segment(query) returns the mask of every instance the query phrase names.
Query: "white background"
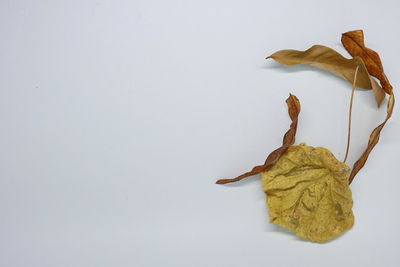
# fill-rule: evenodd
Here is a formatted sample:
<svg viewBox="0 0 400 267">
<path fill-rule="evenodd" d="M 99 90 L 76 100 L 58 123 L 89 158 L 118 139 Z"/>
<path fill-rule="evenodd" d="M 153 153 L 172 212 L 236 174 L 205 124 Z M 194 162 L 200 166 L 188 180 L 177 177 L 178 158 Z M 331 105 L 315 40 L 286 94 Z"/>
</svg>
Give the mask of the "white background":
<svg viewBox="0 0 400 267">
<path fill-rule="evenodd" d="M 231 266 L 400 266 L 398 253 L 400 186 L 398 167 L 400 148 L 398 111 L 383 131 L 381 140 L 351 186 L 354 200 L 355 225 L 350 231 L 328 243 L 318 244 L 301 240 L 289 232 L 269 224 L 264 195 L 258 175 L 228 186 L 214 185 L 215 179 L 236 176 L 263 162 L 268 153 L 278 147 L 290 123 L 284 101 L 290 92 L 297 95 L 302 105 L 296 142 L 329 148 L 341 161 L 344 156 L 350 84 L 330 74 L 307 67 L 285 67 L 264 58 L 277 50 L 289 48 L 304 50 L 315 44 L 328 45 L 348 57 L 340 42 L 341 32 L 364 28 L 367 46 L 380 53 L 387 74 L 396 92 L 399 85 L 399 54 L 400 1 L 185 1 L 181 0 L 85 1 L 0 1 L 0 266 Z M 370 132 L 385 118 L 386 102 L 378 111 L 371 91 L 357 90 L 355 94 L 352 143 L 348 164 L 352 165 L 364 149 Z"/>
</svg>

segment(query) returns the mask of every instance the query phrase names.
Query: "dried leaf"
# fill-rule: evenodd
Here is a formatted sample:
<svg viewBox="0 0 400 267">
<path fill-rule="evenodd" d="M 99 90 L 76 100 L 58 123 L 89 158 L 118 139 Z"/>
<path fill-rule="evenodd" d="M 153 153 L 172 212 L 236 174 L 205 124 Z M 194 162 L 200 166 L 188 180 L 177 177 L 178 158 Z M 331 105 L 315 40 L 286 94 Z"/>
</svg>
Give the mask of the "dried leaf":
<svg viewBox="0 0 400 267">
<path fill-rule="evenodd" d="M 387 106 L 387 115 L 383 123 L 382 123 L 373 130 L 369 138 L 368 144 L 366 149 L 361 156 L 355 163 L 353 166 L 353 168 L 349 178 L 349 184 L 352 182 L 355 176 L 359 171 L 365 164 L 368 158 L 368 157 L 372 150 L 378 142 L 380 137 L 380 133 L 384 126 L 391 116 L 393 111 L 395 101 L 394 96 L 392 91 L 389 97 L 388 103 Z"/>
<path fill-rule="evenodd" d="M 263 188 L 267 195 L 267 202 L 270 218 L 270 222 L 292 230 L 297 236 L 317 242 L 324 242 L 331 239 L 352 227 L 354 223 L 354 217 L 352 211 L 352 196 L 348 182 L 350 168 L 335 158 L 329 150 L 320 147 L 314 148 L 303 144 L 298 146 L 292 146 L 283 154 L 275 165 L 261 174 L 262 178 Z"/>
<path fill-rule="evenodd" d="M 284 65 L 291 65 L 304 64 L 328 71 L 339 76 L 352 83 L 357 65 L 361 65 L 357 76 L 356 87 L 367 89 L 372 89 L 370 76 L 361 58 L 357 57 L 353 57 L 352 59 L 347 59 L 333 49 L 320 45 L 315 45 L 305 51 L 291 50 L 281 50 L 276 52 L 267 58 L 271 58 Z"/>
<path fill-rule="evenodd" d="M 385 92 L 375 80 L 375 79 L 370 76 L 372 88 L 375 98 L 378 108 L 379 108 L 382 102 L 385 97 Z"/>
<path fill-rule="evenodd" d="M 353 31 L 350 31 L 343 34 L 341 39 L 342 43 L 345 48 L 353 57 L 358 56 L 363 60 L 368 71 L 371 75 L 379 79 L 382 86 L 386 93 L 390 94 L 392 90 L 392 87 L 387 78 L 384 72 L 383 66 L 379 56 L 376 52 L 366 47 L 364 43 L 364 35 L 362 30 L 357 30 Z"/>
<path fill-rule="evenodd" d="M 290 94 L 286 101 L 288 108 L 288 112 L 292 122 L 288 131 L 285 133 L 282 146 L 278 148 L 269 154 L 264 164 L 255 167 L 250 171 L 232 179 L 221 179 L 216 182 L 218 184 L 224 184 L 238 181 L 250 176 L 260 173 L 266 170 L 270 167 L 277 162 L 281 155 L 286 151 L 289 146 L 293 145 L 295 141 L 295 137 L 297 129 L 298 116 L 300 111 L 300 103 L 295 95 Z"/>
</svg>

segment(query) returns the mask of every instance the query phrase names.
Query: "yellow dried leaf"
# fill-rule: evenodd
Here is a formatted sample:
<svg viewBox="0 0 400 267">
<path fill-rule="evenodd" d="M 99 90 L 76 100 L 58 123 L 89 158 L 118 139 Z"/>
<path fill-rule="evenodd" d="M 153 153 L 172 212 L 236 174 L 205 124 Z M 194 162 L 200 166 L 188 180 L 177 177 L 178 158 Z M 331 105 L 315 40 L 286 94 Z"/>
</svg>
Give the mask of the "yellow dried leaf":
<svg viewBox="0 0 400 267">
<path fill-rule="evenodd" d="M 352 196 L 348 182 L 350 168 L 336 159 L 329 150 L 319 147 L 315 148 L 302 144 L 298 146 L 291 146 L 271 168 L 261 174 L 262 178 L 263 188 L 267 195 L 267 205 L 269 210 L 270 222 L 292 230 L 297 236 L 317 242 L 324 242 L 331 239 L 352 227 L 354 223 L 354 217 L 352 211 Z"/>
</svg>

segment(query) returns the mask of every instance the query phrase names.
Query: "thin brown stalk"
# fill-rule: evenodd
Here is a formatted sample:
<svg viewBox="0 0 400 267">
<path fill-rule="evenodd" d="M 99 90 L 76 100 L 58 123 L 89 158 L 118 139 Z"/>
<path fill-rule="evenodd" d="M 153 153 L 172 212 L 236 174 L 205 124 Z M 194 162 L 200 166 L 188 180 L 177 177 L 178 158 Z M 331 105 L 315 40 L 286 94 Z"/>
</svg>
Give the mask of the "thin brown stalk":
<svg viewBox="0 0 400 267">
<path fill-rule="evenodd" d="M 355 86 L 359 65 L 357 65 L 353 81 L 352 90 L 350 101 L 349 111 L 348 128 L 347 144 L 345 156 L 343 162 L 344 164 L 346 161 L 348 156 L 350 144 L 351 130 L 352 115 L 353 97 L 354 99 Z"/>
</svg>

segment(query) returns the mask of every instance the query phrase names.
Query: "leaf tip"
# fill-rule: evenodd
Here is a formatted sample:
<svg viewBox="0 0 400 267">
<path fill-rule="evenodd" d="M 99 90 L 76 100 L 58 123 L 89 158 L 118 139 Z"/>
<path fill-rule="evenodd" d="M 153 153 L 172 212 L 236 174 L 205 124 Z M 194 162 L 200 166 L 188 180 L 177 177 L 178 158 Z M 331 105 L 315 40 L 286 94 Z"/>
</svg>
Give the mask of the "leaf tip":
<svg viewBox="0 0 400 267">
<path fill-rule="evenodd" d="M 216 181 L 215 184 L 223 184 L 227 183 L 227 179 L 220 179 Z"/>
</svg>

